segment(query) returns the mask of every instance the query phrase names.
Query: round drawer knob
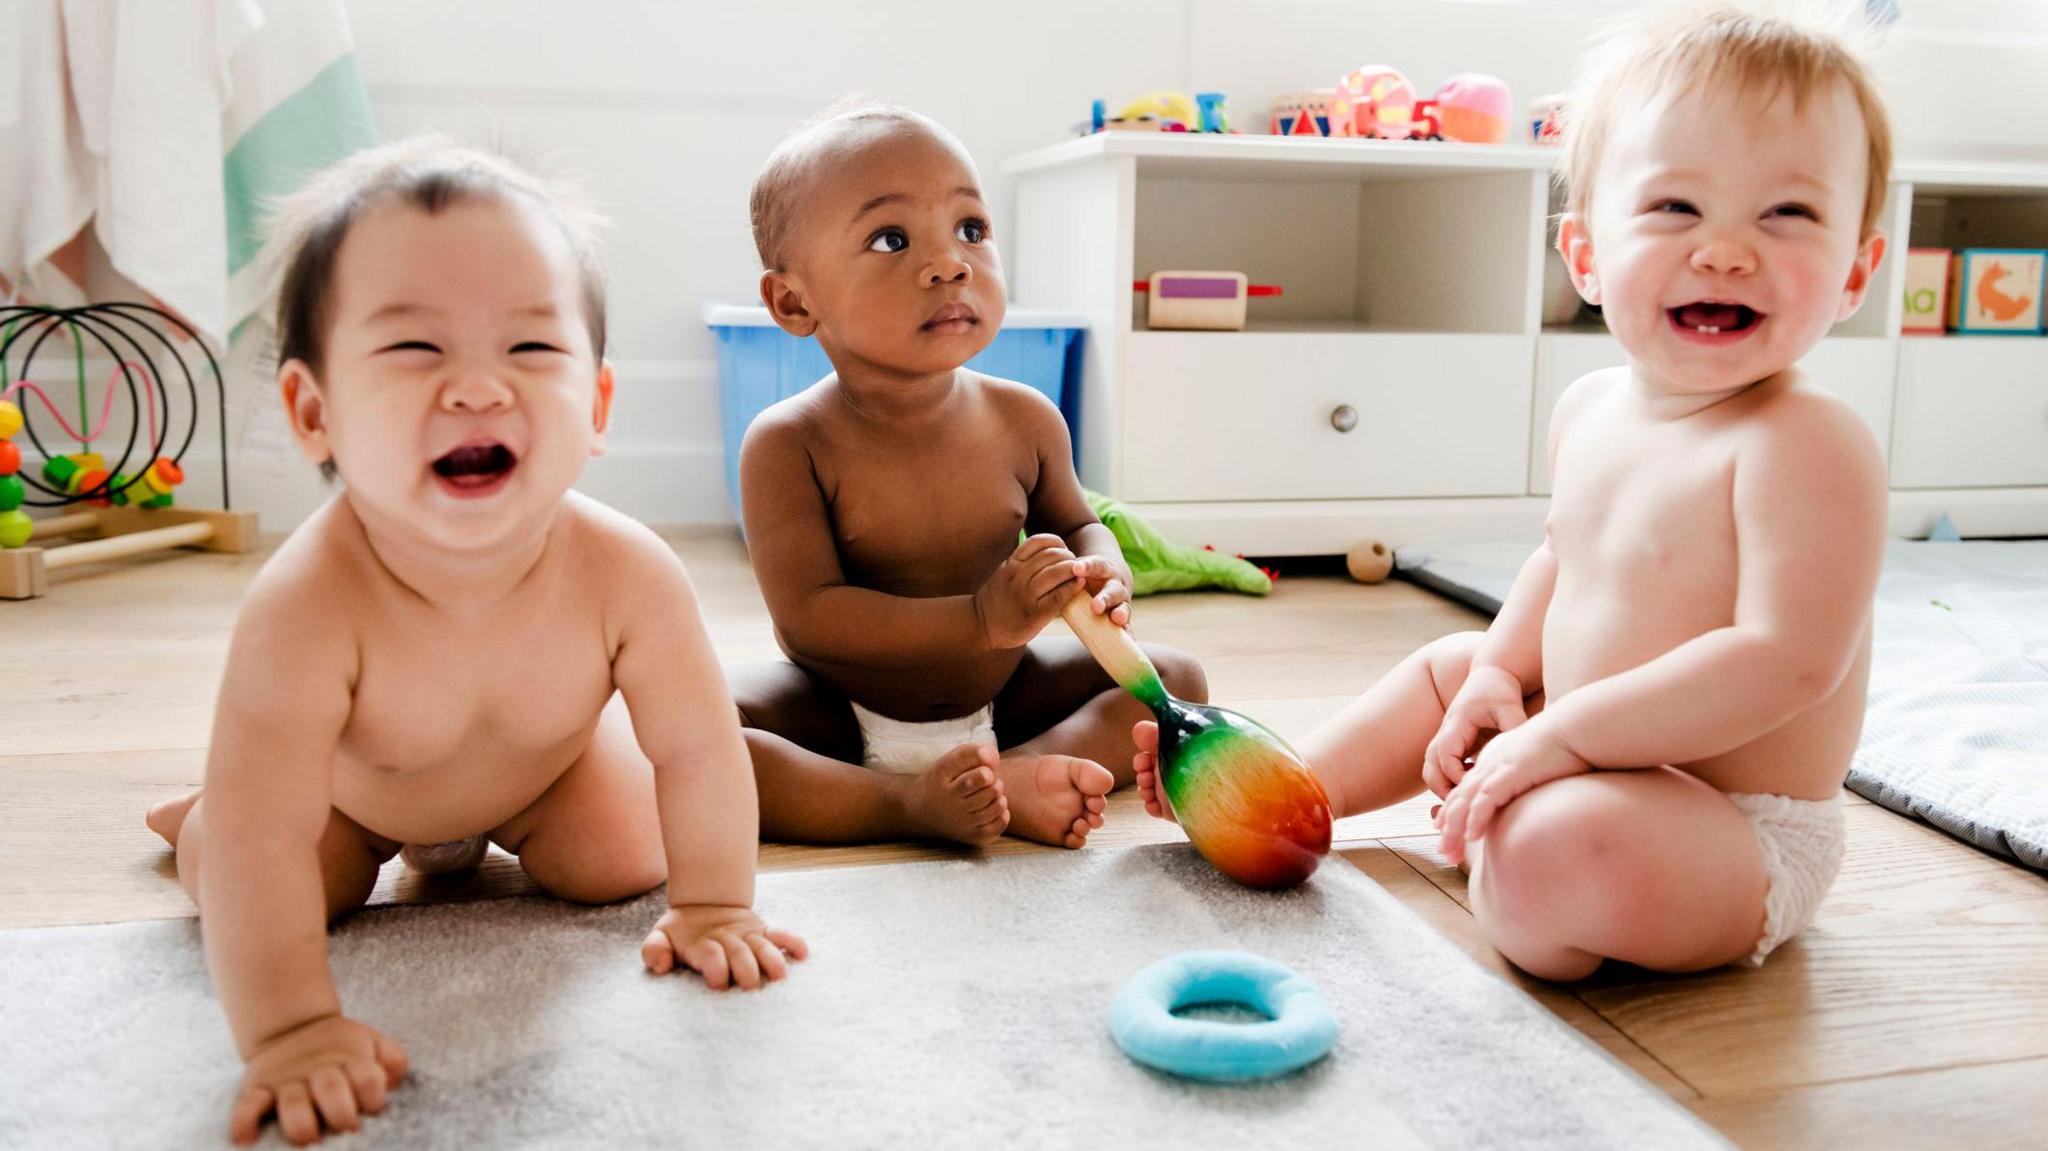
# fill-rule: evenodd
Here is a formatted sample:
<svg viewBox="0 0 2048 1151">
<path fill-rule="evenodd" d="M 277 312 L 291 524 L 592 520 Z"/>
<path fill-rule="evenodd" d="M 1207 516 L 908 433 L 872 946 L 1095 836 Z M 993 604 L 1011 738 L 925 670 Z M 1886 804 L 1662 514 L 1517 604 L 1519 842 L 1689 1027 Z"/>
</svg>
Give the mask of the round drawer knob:
<svg viewBox="0 0 2048 1151">
<path fill-rule="evenodd" d="M 1348 433 L 1354 430 L 1358 424 L 1358 412 L 1352 405 L 1344 404 L 1337 407 L 1332 411 L 1329 418 L 1331 426 L 1340 433 Z"/>
</svg>

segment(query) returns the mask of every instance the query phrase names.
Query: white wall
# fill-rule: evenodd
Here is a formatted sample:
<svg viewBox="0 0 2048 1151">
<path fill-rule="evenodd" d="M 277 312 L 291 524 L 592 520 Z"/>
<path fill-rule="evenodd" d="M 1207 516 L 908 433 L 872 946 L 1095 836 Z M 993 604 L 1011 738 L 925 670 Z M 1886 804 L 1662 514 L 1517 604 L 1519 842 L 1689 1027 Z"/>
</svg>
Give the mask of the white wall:
<svg viewBox="0 0 2048 1151">
<path fill-rule="evenodd" d="M 613 454 L 592 466 L 583 487 L 633 514 L 660 524 L 727 521 L 713 339 L 697 319 L 705 300 L 752 301 L 758 270 L 746 224 L 746 194 L 759 164 L 784 133 L 849 90 L 895 99 L 932 115 L 960 135 L 982 166 L 1000 232 L 1014 197 L 997 168 L 1010 155 L 1061 139 L 1098 95 L 1115 104 L 1156 88 L 1226 91 L 1240 126 L 1261 131 L 1271 95 L 1325 84 L 1364 62 L 1391 62 L 1427 90 L 1455 71 L 1490 71 L 1510 83 L 1518 103 L 1564 86 L 1588 26 L 1624 0 L 1179 0 L 1132 7 L 1068 0 L 943 6 L 888 0 L 705 4 L 635 0 L 569 5 L 546 0 L 350 0 L 358 54 L 381 130 L 387 137 L 432 128 L 581 170 L 618 225 L 609 246 L 613 354 L 621 380 Z M 1879 56 L 1905 156 L 2048 157 L 2048 3 L 2043 0 L 1903 0 L 1905 18 Z M 274 518 L 309 506 L 319 493 L 296 462 L 254 460 L 249 470 L 275 480 L 264 510 Z M 261 436 L 244 446 L 262 455 Z"/>
</svg>

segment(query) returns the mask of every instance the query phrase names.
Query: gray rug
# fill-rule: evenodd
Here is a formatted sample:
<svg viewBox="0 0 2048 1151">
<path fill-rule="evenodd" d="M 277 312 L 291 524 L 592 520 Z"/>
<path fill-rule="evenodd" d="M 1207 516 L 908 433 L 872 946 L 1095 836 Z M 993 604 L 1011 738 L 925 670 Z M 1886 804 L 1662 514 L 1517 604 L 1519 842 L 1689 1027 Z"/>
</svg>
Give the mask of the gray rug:
<svg viewBox="0 0 2048 1151">
<path fill-rule="evenodd" d="M 384 1118 L 335 1146 L 1022 1147 L 1690 1148 L 1726 1146 L 1693 1118 L 1508 984 L 1477 966 L 1349 864 L 1334 856 L 1304 889 L 1278 896 L 1250 892 L 1221 878 L 1183 846 L 763 875 L 760 903 L 774 921 L 805 933 L 815 952 L 789 982 L 759 994 L 714 994 L 693 980 L 643 974 L 636 947 L 660 905 L 652 898 L 598 910 L 533 899 L 368 911 L 334 932 L 330 950 L 348 1009 L 406 1043 L 414 1069 Z M 0 1144 L 9 1147 L 184 1147 L 220 1145 L 239 1069 L 205 971 L 194 923 L 180 922 L 0 932 Z M 1107 1031 L 1108 1005 L 1125 977 L 1175 950 L 1234 946 L 1273 957 L 1316 981 L 1344 1029 L 1332 1056 L 1292 1077 L 1261 1086 L 1197 1086 L 1145 1071 L 1120 1055 Z"/>
<path fill-rule="evenodd" d="M 1888 547 L 1876 602 L 1875 647 L 1865 728 L 1847 786 L 1882 806 L 1922 819 L 1978 847 L 2048 871 L 2048 542 L 1893 542 Z M 1496 612 L 1535 541 L 1397 550 L 1396 568 L 1404 578 L 1490 613 Z"/>
</svg>

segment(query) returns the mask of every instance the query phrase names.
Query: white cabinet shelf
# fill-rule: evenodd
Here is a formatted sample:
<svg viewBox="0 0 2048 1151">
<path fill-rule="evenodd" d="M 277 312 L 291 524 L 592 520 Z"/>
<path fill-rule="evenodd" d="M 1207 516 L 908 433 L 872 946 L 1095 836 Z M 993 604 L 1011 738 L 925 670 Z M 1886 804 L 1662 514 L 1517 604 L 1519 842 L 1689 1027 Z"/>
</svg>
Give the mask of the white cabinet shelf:
<svg viewBox="0 0 2048 1151">
<path fill-rule="evenodd" d="M 1906 338 L 1901 351 L 1897 399 L 1899 433 L 1894 440 L 1893 483 L 1900 488 L 1927 489 L 2048 485 L 2048 339 L 2021 337 L 1934 338 Z"/>
<path fill-rule="evenodd" d="M 1018 305 L 1076 310 L 1088 316 L 1080 409 L 1080 467 L 1084 483 L 1125 499 L 1180 539 L 1251 554 L 1336 553 L 1367 537 L 1405 544 L 1536 530 L 1547 507 L 1547 422 L 1559 393 L 1584 373 L 1624 362 L 1618 344 L 1597 325 L 1545 326 L 1541 320 L 1555 151 L 1544 148 L 1112 132 L 1065 142 L 1011 160 L 1019 194 L 1015 241 L 1006 246 Z M 1901 337 L 1900 259 L 1885 259 L 1864 308 L 1809 354 L 1802 367 L 1855 408 L 1888 451 L 1894 484 L 1894 531 L 1921 535 L 1946 510 L 1966 534 L 2048 534 L 2048 338 Z M 1882 216 L 1896 257 L 1911 243 L 2048 243 L 2048 166 L 1949 164 L 1899 167 Z M 1255 300 L 1244 332 L 1148 331 L 1132 281 L 1169 268 L 1234 270 L 1285 289 L 1281 298 Z"/>
<path fill-rule="evenodd" d="M 1365 499 L 1452 496 L 1519 496 L 1525 491 L 1530 338 L 1516 335 L 1246 333 L 1146 332 L 1135 333 L 1126 358 L 1127 426 L 1118 493 L 1137 502 L 1222 502 L 1297 499 Z M 1474 424 L 1465 418 L 1474 411 L 1509 413 Z"/>
</svg>

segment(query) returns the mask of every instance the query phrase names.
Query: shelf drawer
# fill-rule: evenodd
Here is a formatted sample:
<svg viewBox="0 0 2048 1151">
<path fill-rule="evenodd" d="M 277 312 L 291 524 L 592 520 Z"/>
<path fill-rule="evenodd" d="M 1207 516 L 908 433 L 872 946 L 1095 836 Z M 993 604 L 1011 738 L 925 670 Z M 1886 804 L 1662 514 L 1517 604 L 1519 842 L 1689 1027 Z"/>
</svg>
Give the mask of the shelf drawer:
<svg viewBox="0 0 2048 1151">
<path fill-rule="evenodd" d="M 2048 339 L 2037 337 L 1904 337 L 1900 354 L 1898 418 L 1893 453 L 1893 487 L 1902 488 L 2026 486 L 2048 484 Z"/>
<path fill-rule="evenodd" d="M 1521 495 L 1526 486 L 1534 338 L 1520 335 L 1323 332 L 1142 332 L 1133 334 L 1127 352 L 1120 497 L 1154 502 Z M 1349 432 L 1334 426 L 1347 421 L 1343 409 L 1356 418 Z"/>
</svg>

